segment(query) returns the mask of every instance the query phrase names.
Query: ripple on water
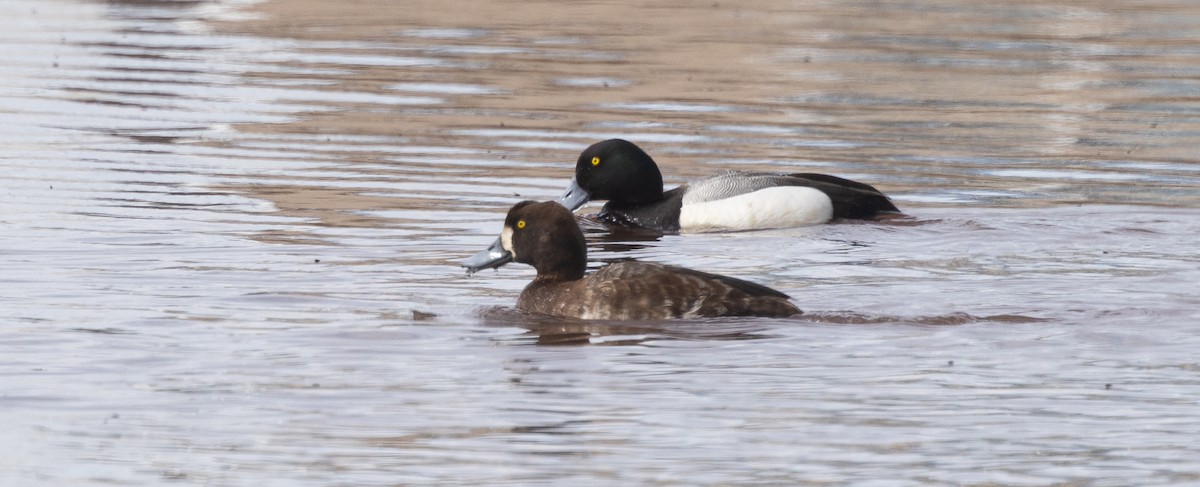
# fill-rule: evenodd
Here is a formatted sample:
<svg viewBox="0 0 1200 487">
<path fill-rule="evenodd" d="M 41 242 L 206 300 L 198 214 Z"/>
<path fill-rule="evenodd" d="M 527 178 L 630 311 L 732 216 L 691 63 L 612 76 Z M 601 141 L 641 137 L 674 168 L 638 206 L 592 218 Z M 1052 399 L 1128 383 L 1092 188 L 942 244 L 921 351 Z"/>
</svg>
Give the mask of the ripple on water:
<svg viewBox="0 0 1200 487">
<path fill-rule="evenodd" d="M 0 112 L 0 222 L 5 266 L 0 274 L 5 421 L 0 422 L 0 484 L 354 484 L 841 484 L 1168 485 L 1199 480 L 1195 390 L 1199 276 L 1195 110 L 1196 9 L 1179 1 L 1119 10 L 1101 2 L 1005 6 L 928 2 L 787 8 L 659 5 L 648 16 L 591 4 L 429 4 L 412 11 L 370 0 L 359 10 L 329 2 L 75 2 L 51 9 L 33 0 L 0 4 Z M 807 314 L 788 319 L 745 318 L 657 323 L 580 322 L 524 315 L 513 306 L 535 272 L 523 264 L 466 277 L 459 260 L 493 241 L 507 207 L 523 198 L 556 198 L 584 146 L 613 136 L 633 140 L 655 155 L 671 185 L 725 168 L 774 171 L 817 170 L 875 184 L 896 199 L 908 216 L 882 221 L 733 234 L 665 235 L 608 229 L 584 216 L 593 267 L 631 257 L 746 278 L 787 292 Z"/>
</svg>

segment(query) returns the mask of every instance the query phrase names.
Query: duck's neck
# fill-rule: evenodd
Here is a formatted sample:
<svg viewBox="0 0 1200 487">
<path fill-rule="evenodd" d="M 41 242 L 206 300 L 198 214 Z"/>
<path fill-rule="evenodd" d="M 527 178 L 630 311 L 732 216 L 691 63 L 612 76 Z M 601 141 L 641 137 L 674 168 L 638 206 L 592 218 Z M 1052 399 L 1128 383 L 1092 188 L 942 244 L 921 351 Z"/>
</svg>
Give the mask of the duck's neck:
<svg viewBox="0 0 1200 487">
<path fill-rule="evenodd" d="M 564 282 L 582 279 L 586 271 L 587 263 L 586 243 L 581 233 L 580 233 L 562 241 L 543 246 L 542 251 L 536 254 L 531 264 L 537 271 L 537 276 L 535 280 L 545 282 Z"/>
<path fill-rule="evenodd" d="M 586 261 L 584 264 L 577 269 L 562 269 L 551 271 L 545 271 L 539 270 L 537 275 L 535 281 L 546 283 L 555 283 L 575 281 L 582 279 L 584 277 L 586 269 Z"/>
</svg>

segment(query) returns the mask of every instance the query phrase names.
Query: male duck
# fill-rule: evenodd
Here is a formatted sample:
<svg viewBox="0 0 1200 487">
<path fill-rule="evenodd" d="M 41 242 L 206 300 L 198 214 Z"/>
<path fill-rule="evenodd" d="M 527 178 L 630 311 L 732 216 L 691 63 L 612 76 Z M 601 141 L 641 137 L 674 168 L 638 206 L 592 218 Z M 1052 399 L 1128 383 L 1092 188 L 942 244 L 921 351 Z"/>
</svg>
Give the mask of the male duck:
<svg viewBox="0 0 1200 487">
<path fill-rule="evenodd" d="M 526 312 L 581 319 L 632 320 L 729 316 L 757 316 L 780 317 L 802 313 L 790 301 L 787 295 L 767 287 L 739 279 L 661 264 L 628 261 L 611 264 L 585 276 L 587 253 L 584 236 L 571 212 L 558 203 L 523 201 L 510 208 L 498 243 L 463 262 L 469 273 L 488 268 L 497 268 L 512 261 L 533 265 L 538 275 L 522 292 L 517 302 L 517 308 Z"/>
<path fill-rule="evenodd" d="M 809 173 L 779 174 L 729 171 L 664 192 L 661 173 L 652 158 L 633 143 L 618 138 L 595 143 L 581 153 L 570 185 L 558 201 L 572 211 L 591 200 L 608 200 L 599 215 L 601 220 L 611 224 L 636 226 L 666 232 L 736 231 L 801 226 L 824 223 L 834 218 L 866 219 L 881 213 L 899 213 L 886 195 L 869 185 L 829 175 Z"/>
</svg>

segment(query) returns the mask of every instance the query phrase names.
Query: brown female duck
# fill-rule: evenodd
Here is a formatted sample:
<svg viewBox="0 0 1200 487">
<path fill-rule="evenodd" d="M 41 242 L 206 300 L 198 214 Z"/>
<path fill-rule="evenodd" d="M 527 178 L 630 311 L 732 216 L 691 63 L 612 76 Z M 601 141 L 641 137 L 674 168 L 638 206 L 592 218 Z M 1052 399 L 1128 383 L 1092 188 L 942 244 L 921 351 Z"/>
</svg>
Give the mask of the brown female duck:
<svg viewBox="0 0 1200 487">
<path fill-rule="evenodd" d="M 586 276 L 587 252 L 584 236 L 571 212 L 558 203 L 524 201 L 513 206 L 508 213 L 500 238 L 494 245 L 463 262 L 469 273 L 488 268 L 496 268 L 512 261 L 532 265 L 537 271 L 537 277 L 521 292 L 516 308 L 527 312 L 584 319 L 633 320 L 730 316 L 756 316 L 779 317 L 800 314 L 800 310 L 790 303 L 787 295 L 765 286 L 734 278 L 668 265 L 631 261 L 613 263 Z"/>
</svg>

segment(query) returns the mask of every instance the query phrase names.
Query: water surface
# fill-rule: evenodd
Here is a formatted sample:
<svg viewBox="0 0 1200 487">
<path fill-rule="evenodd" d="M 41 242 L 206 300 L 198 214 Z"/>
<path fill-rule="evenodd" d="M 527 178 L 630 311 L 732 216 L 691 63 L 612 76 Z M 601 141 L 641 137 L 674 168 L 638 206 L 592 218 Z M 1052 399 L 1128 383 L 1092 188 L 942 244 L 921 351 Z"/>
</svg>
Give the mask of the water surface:
<svg viewBox="0 0 1200 487">
<path fill-rule="evenodd" d="M 1187 2 L 1030 2 L 991 6 L 959 1 L 657 4 L 522 2 L 396 4 L 377 0 L 165 1 L 11 0 L 0 6 L 0 163 L 1 339 L 0 436 L 9 454 L 0 459 L 0 485 L 63 485 L 1182 485 L 1200 482 L 1198 372 L 1200 185 L 1200 10 Z M 585 220 L 594 264 L 633 257 L 747 278 L 786 291 L 807 314 L 789 319 L 733 319 L 651 323 L 575 322 L 523 315 L 511 308 L 533 271 L 518 264 L 468 277 L 456 263 L 492 241 L 509 206 L 522 199 L 552 199 L 564 188 L 577 153 L 591 143 L 611 136 L 634 140 L 656 157 L 671 185 L 723 169 L 827 172 L 877 185 L 909 215 L 901 219 L 749 233 L 653 236 L 608 231 Z"/>
</svg>

